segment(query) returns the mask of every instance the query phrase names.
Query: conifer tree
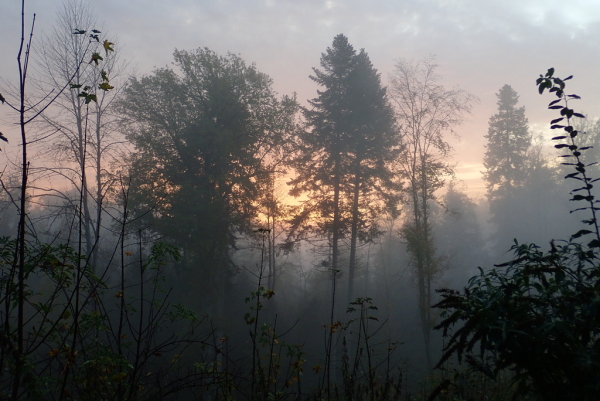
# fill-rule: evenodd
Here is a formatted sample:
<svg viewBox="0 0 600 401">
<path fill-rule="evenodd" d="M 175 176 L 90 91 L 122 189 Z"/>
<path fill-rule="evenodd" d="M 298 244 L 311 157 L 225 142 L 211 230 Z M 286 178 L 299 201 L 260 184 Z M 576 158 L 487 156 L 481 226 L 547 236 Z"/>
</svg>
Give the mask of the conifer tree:
<svg viewBox="0 0 600 401">
<path fill-rule="evenodd" d="M 344 270 L 340 261 L 341 240 L 350 236 L 350 255 L 348 267 L 348 301 L 352 300 L 357 257 L 357 245 L 360 238 L 366 243 L 379 233 L 376 222 L 377 209 L 394 202 L 389 190 L 393 187 L 390 165 L 396 154 L 398 146 L 398 137 L 394 125 L 393 113 L 381 84 L 379 75 L 372 65 L 365 51 L 356 52 L 343 34 L 335 36 L 332 46 L 321 57 L 321 70 L 315 68 L 311 79 L 324 88 L 317 97 L 309 101 L 312 109 L 303 109 L 308 129 L 299 135 L 297 142 L 297 156 L 293 164 L 298 175 L 290 182 L 292 196 L 307 196 L 292 223 L 292 235 L 299 239 L 311 232 L 319 234 L 328 239 L 329 254 L 322 264 L 330 268 L 332 280 L 332 301 L 325 367 L 326 387 L 330 390 L 330 372 L 336 305 L 336 288 L 337 274 Z"/>
<path fill-rule="evenodd" d="M 530 210 L 525 211 L 525 206 L 539 206 L 539 202 L 530 189 L 535 188 L 531 184 L 532 176 L 538 169 L 531 168 L 536 158 L 532 151 L 532 137 L 529 131 L 528 122 L 525 116 L 525 106 L 518 107 L 519 96 L 510 85 L 504 85 L 497 94 L 498 113 L 490 117 L 487 138 L 486 151 L 483 162 L 485 169 L 483 176 L 486 182 L 487 194 L 491 216 L 491 220 L 495 228 L 493 243 L 497 253 L 502 252 L 511 244 L 516 235 L 514 228 L 522 225 L 522 221 L 528 221 L 528 227 L 538 227 L 539 218 L 533 218 L 540 213 L 533 214 Z M 527 230 L 523 230 L 518 236 L 521 240 L 526 239 L 530 241 L 537 240 L 537 236 L 525 235 Z M 533 182 L 541 183 L 539 176 Z"/>
<path fill-rule="evenodd" d="M 527 152 L 531 144 L 531 135 L 528 129 L 528 121 L 525 115 L 525 106 L 517 107 L 519 97 L 510 85 L 504 85 L 497 94 L 498 100 L 498 113 L 492 116 L 489 121 L 489 127 L 487 136 L 488 142 L 483 162 L 485 167 L 484 178 L 487 182 L 488 200 L 493 203 L 498 197 L 505 197 L 512 188 L 521 186 L 526 178 Z"/>
<path fill-rule="evenodd" d="M 302 223 L 307 230 L 309 217 L 320 219 L 315 230 L 330 238 L 331 254 L 329 264 L 334 272 L 340 270 L 340 239 L 350 236 L 349 279 L 348 298 L 352 299 L 354 277 L 357 261 L 357 246 L 359 239 L 367 242 L 379 233 L 374 216 L 378 214 L 375 210 L 394 201 L 390 190 L 393 186 L 390 166 L 398 151 L 398 137 L 394 124 L 393 112 L 387 98 L 386 91 L 381 85 L 380 76 L 371 63 L 365 51 L 356 52 L 343 34 L 335 36 L 332 46 L 321 57 L 321 70 L 315 68 L 312 79 L 324 88 L 317 97 L 308 101 L 313 108 L 303 110 L 309 128 L 298 139 L 298 156 L 295 161 L 297 177 L 291 181 L 293 195 L 307 194 L 310 200 L 304 203 L 302 212 L 294 223 L 299 232 Z"/>
</svg>

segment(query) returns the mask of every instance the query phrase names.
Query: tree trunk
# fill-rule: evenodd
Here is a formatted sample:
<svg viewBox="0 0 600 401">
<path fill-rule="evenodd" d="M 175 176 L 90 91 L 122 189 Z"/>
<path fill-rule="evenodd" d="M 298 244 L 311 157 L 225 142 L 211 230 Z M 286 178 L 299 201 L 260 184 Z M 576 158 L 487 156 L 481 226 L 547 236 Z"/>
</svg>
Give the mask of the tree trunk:
<svg viewBox="0 0 600 401">
<path fill-rule="evenodd" d="M 101 174 L 102 172 L 102 165 L 101 161 L 102 155 L 101 121 L 102 115 L 102 111 L 100 107 L 97 107 L 96 120 L 96 196 L 96 219 L 94 233 L 94 243 L 91 257 L 92 261 L 92 272 L 96 273 L 96 268 L 98 261 L 98 251 L 100 236 L 100 231 L 102 216 L 103 195 L 102 180 Z"/>
<path fill-rule="evenodd" d="M 356 254 L 358 230 L 359 208 L 360 186 L 361 179 L 360 170 L 360 159 L 357 159 L 355 167 L 354 183 L 352 205 L 351 239 L 350 250 L 350 256 L 348 276 L 348 285 L 347 302 L 349 303 L 353 301 L 354 291 L 354 283 L 356 264 Z"/>
<path fill-rule="evenodd" d="M 427 162 L 423 159 L 421 169 L 421 192 L 422 214 L 422 238 L 423 270 L 424 279 L 420 291 L 422 291 L 423 304 L 421 305 L 422 311 L 422 327 L 424 336 L 427 365 L 429 369 L 432 367 L 431 362 L 430 337 L 431 323 L 431 318 L 429 309 L 431 304 L 431 283 L 433 271 L 431 237 L 429 230 L 428 213 L 429 215 L 428 204 Z"/>
<path fill-rule="evenodd" d="M 326 358 L 326 375 L 327 399 L 331 400 L 331 365 L 333 338 L 333 327 L 335 320 L 336 277 L 338 270 L 338 245 L 339 241 L 340 203 L 340 156 L 338 153 L 334 166 L 334 213 L 332 225 L 332 260 L 331 264 L 332 280 L 331 309 Z"/>
</svg>

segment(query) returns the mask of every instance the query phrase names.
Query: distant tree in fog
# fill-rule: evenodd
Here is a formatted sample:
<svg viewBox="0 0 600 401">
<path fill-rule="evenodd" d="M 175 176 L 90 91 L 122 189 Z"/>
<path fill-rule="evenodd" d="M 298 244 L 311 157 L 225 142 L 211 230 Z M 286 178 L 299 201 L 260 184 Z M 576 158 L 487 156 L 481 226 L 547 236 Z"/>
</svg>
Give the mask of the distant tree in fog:
<svg viewBox="0 0 600 401">
<path fill-rule="evenodd" d="M 518 107 L 518 94 L 508 85 L 504 85 L 497 95 L 498 112 L 490 118 L 484 164 L 486 169 L 483 173 L 487 188 L 487 195 L 494 231 L 491 243 L 495 253 L 494 257 L 499 257 L 510 248 L 515 238 L 522 241 L 543 243 L 549 237 L 564 237 L 572 225 L 565 213 L 568 208 L 560 189 L 564 184 L 559 177 L 558 171 L 545 153 L 541 141 L 534 141 L 529 129 L 524 107 Z"/>
<path fill-rule="evenodd" d="M 228 280 L 234 267 L 230 254 L 236 245 L 236 237 L 241 233 L 249 233 L 257 227 L 257 200 L 264 181 L 270 179 L 272 171 L 267 168 L 267 161 L 281 143 L 285 131 L 297 110 L 295 99 L 286 97 L 278 99 L 268 76 L 258 71 L 254 65 L 247 65 L 238 55 L 221 56 L 206 48 L 190 52 L 175 51 L 175 62 L 181 73 L 168 68 L 156 69 L 152 75 L 132 79 L 125 89 L 121 109 L 130 126 L 128 137 L 136 148 L 131 160 L 131 188 L 130 200 L 139 224 L 147 227 L 183 248 L 185 277 L 199 284 L 204 299 L 221 300 L 225 296 Z"/>
<path fill-rule="evenodd" d="M 600 163 L 600 119 L 598 118 L 587 117 L 584 119 L 578 119 L 574 124 L 575 129 L 582 134 L 580 139 L 581 147 L 592 147 L 586 153 L 585 157 L 586 163 L 591 163 L 595 162 Z M 596 177 L 600 177 L 600 169 L 598 164 L 587 167 L 591 172 L 591 176 Z"/>
<path fill-rule="evenodd" d="M 448 89 L 438 82 L 442 79 L 436 74 L 437 63 L 431 58 L 415 63 L 402 60 L 398 61 L 391 76 L 391 95 L 406 148 L 399 161 L 403 176 L 406 181 L 407 202 L 410 209 L 410 216 L 400 231 L 407 243 L 407 248 L 413 260 L 412 264 L 417 281 L 419 315 L 425 342 L 427 362 L 431 367 L 430 342 L 430 334 L 433 324 L 430 306 L 432 302 L 433 284 L 434 278 L 439 275 L 439 263 L 440 259 L 436 256 L 431 217 L 431 203 L 439 200 L 435 192 L 444 186 L 445 178 L 453 175 L 453 169 L 448 160 L 452 148 L 445 137 L 463 122 L 476 100 L 474 96 L 460 89 Z"/>
<path fill-rule="evenodd" d="M 532 137 L 530 133 L 524 107 L 517 107 L 519 97 L 510 85 L 504 85 L 497 95 L 498 113 L 492 116 L 489 121 L 488 133 L 485 137 L 489 139 L 483 161 L 485 169 L 483 174 L 486 182 L 488 198 L 491 204 L 498 198 L 503 198 L 512 188 L 522 186 L 526 178 L 527 152 L 531 144 Z"/>
<path fill-rule="evenodd" d="M 462 286 L 471 276 L 477 272 L 477 267 L 487 266 L 489 259 L 486 249 L 486 245 L 476 211 L 477 205 L 468 195 L 458 189 L 456 184 L 453 180 L 448 186 L 447 192 L 443 195 L 442 200 L 443 207 L 442 213 L 435 226 L 438 253 L 444 256 L 449 272 L 445 277 L 447 284 L 453 288 Z"/>
</svg>

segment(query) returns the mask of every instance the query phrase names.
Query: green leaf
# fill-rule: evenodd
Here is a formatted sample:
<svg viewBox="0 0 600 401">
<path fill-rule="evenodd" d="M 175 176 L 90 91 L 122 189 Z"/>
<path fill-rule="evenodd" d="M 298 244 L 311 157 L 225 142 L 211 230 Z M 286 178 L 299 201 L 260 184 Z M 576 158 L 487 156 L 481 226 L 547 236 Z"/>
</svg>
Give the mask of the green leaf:
<svg viewBox="0 0 600 401">
<path fill-rule="evenodd" d="M 0 140 L 1 140 L 8 143 L 8 139 L 4 136 L 2 132 L 0 132 Z"/>
<path fill-rule="evenodd" d="M 1 95 L 3 94 L 0 94 L 0 102 L 3 104 L 5 102 L 5 98 Z"/>
<path fill-rule="evenodd" d="M 91 59 L 89 63 L 91 64 L 93 61 L 97 66 L 100 60 L 101 62 L 103 59 L 99 54 L 99 53 L 94 52 L 92 55 Z"/>
<path fill-rule="evenodd" d="M 113 47 L 111 46 L 114 46 L 114 43 L 107 41 L 109 40 L 104 40 L 103 45 L 105 51 L 108 55 L 108 51 L 114 51 Z"/>
<path fill-rule="evenodd" d="M 71 84 L 70 87 L 72 89 L 78 89 L 82 87 L 84 85 L 78 84 Z"/>
<path fill-rule="evenodd" d="M 82 35 L 86 33 L 88 31 L 78 29 L 74 29 L 74 30 L 73 34 L 76 35 Z"/>
<path fill-rule="evenodd" d="M 85 104 L 88 104 L 92 101 L 97 102 L 97 98 L 95 94 L 88 94 L 85 98 Z"/>
<path fill-rule="evenodd" d="M 114 87 L 109 84 L 110 83 L 104 82 L 99 85 L 99 89 L 106 91 L 113 89 Z"/>
<path fill-rule="evenodd" d="M 549 68 L 546 74 L 546 77 L 551 78 L 553 76 L 555 69 L 553 68 Z"/>
</svg>

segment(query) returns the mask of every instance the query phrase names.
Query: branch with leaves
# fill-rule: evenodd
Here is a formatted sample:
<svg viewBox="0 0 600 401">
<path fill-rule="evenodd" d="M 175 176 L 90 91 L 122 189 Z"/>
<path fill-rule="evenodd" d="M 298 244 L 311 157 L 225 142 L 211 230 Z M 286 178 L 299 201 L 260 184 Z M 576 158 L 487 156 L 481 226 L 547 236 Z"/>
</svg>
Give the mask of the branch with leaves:
<svg viewBox="0 0 600 401">
<path fill-rule="evenodd" d="M 572 118 L 586 118 L 583 114 L 575 112 L 569 105 L 569 101 L 580 99 L 579 95 L 565 93 L 565 81 L 572 79 L 572 75 L 562 79 L 554 76 L 555 68 L 550 68 L 545 75 L 541 75 L 536 81 L 540 95 L 547 89 L 556 95 L 557 99 L 550 102 L 548 108 L 554 110 L 560 110 L 561 117 L 552 120 L 550 129 L 561 129 L 565 131 L 565 135 L 553 136 L 552 141 L 563 141 L 563 143 L 555 144 L 555 148 L 569 151 L 559 157 L 573 160 L 575 161 L 563 162 L 562 165 L 573 166 L 575 172 L 568 174 L 565 178 L 574 179 L 580 182 L 580 186 L 572 190 L 572 196 L 571 201 L 583 201 L 588 202 L 588 206 L 577 208 L 571 211 L 589 210 L 593 216 L 589 219 L 582 220 L 582 223 L 593 227 L 593 231 L 584 228 L 571 236 L 571 240 L 590 234 L 595 234 L 596 238 L 588 243 L 589 248 L 600 248 L 600 233 L 596 213 L 600 209 L 597 205 L 599 202 L 592 193 L 593 183 L 600 180 L 600 178 L 593 179 L 588 176 L 586 168 L 596 164 L 598 162 L 584 163 L 581 152 L 591 148 L 591 146 L 579 147 L 576 142 L 577 136 L 586 134 L 575 129 L 572 124 Z"/>
</svg>

